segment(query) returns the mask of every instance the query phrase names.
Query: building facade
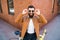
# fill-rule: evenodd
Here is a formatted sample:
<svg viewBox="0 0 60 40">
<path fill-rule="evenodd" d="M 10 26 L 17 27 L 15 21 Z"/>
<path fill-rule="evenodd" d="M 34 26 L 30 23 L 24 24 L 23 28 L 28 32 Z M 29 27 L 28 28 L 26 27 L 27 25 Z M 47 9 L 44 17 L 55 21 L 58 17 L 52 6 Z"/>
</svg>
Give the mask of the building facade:
<svg viewBox="0 0 60 40">
<path fill-rule="evenodd" d="M 11 24 L 15 27 L 20 29 L 20 25 L 19 24 L 21 23 L 17 24 L 15 23 L 15 19 L 21 12 L 22 14 L 22 10 L 25 9 L 30 5 L 36 6 L 35 7 L 36 9 L 40 9 L 42 15 L 43 14 L 47 20 L 48 21 L 49 21 L 57 15 L 57 7 L 58 9 L 57 2 L 59 1 L 55 0 L 0 0 L 0 18 Z M 42 26 L 44 24 L 39 25 Z"/>
</svg>

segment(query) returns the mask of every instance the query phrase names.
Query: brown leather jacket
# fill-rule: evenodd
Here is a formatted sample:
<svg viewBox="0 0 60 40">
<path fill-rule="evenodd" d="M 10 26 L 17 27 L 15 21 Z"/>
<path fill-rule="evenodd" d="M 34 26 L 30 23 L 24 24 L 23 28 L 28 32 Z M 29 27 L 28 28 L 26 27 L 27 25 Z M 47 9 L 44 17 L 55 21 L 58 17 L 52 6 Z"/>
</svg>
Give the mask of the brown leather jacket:
<svg viewBox="0 0 60 40">
<path fill-rule="evenodd" d="M 22 37 L 24 37 L 25 34 L 29 23 L 29 19 L 30 20 L 28 16 L 21 14 L 19 15 L 18 15 L 16 20 L 15 21 L 16 23 L 20 22 L 22 27 L 21 36 Z M 38 17 L 35 16 L 31 19 L 33 19 L 34 26 L 37 37 L 39 37 L 39 23 L 47 23 L 46 19 L 45 18 L 41 13 Z"/>
</svg>

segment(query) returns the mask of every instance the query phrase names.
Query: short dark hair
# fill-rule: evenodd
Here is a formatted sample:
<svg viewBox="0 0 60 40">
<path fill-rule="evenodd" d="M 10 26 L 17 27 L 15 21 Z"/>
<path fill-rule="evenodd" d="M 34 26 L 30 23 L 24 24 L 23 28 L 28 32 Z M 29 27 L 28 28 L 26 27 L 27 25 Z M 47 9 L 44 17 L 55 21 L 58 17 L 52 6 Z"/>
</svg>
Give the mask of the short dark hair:
<svg viewBox="0 0 60 40">
<path fill-rule="evenodd" d="M 31 5 L 27 7 L 30 8 L 34 8 L 34 9 L 36 8 L 32 5 Z"/>
</svg>

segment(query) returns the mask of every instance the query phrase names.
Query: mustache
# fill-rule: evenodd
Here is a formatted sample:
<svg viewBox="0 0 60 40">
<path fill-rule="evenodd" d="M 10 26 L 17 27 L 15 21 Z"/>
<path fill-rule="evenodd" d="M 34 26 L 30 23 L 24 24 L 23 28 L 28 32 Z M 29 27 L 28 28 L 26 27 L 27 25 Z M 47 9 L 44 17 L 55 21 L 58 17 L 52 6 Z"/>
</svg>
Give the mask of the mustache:
<svg viewBox="0 0 60 40">
<path fill-rule="evenodd" d="M 29 18 L 33 18 L 34 14 L 33 12 L 32 15 L 28 14 L 29 16 Z"/>
</svg>

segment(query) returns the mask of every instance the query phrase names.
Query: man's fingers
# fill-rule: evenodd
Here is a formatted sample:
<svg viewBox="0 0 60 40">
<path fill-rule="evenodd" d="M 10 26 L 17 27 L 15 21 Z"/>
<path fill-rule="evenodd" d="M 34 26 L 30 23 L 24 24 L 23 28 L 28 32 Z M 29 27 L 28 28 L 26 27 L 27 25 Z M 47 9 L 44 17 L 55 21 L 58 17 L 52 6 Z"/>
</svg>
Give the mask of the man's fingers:
<svg viewBox="0 0 60 40">
<path fill-rule="evenodd" d="M 22 10 L 26 12 L 28 10 L 26 9 Z"/>
<path fill-rule="evenodd" d="M 22 13 L 23 14 L 27 13 L 27 9 L 24 9 Z"/>
<path fill-rule="evenodd" d="M 35 10 L 36 14 L 40 15 L 40 11 L 41 10 L 37 9 Z"/>
<path fill-rule="evenodd" d="M 35 11 L 37 12 L 41 10 L 37 9 Z"/>
</svg>

